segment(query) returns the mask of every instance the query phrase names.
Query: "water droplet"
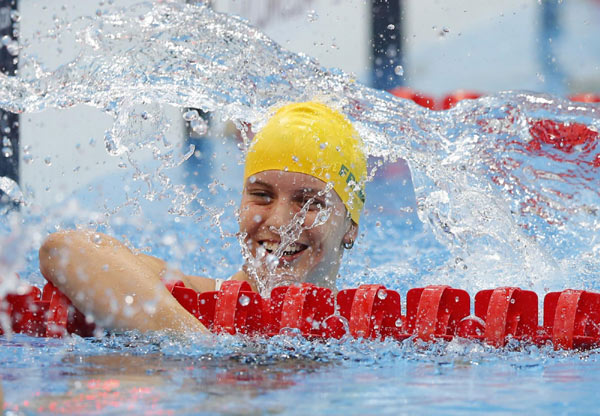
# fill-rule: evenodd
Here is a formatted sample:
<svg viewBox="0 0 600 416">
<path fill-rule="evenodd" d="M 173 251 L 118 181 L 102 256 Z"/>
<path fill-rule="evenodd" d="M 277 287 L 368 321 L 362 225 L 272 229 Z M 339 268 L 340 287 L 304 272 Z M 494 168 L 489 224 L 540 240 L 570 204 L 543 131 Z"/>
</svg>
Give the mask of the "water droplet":
<svg viewBox="0 0 600 416">
<path fill-rule="evenodd" d="M 257 214 L 253 218 L 254 222 L 258 223 L 261 222 L 262 218 L 262 216 Z"/>
<path fill-rule="evenodd" d="M 131 295 L 127 295 L 125 298 L 125 302 L 128 306 L 129 305 L 133 304 L 134 299 L 133 298 Z"/>
<path fill-rule="evenodd" d="M 280 329 L 279 334 L 283 336 L 290 337 L 296 337 L 302 335 L 302 331 L 298 328 L 286 327 Z"/>
<path fill-rule="evenodd" d="M 164 235 L 161 241 L 162 243 L 163 244 L 167 246 L 174 246 L 172 245 L 176 244 L 177 240 L 176 236 L 173 234 L 168 234 Z"/>
<path fill-rule="evenodd" d="M 199 114 L 196 109 L 192 109 L 187 111 L 183 114 L 183 118 L 184 120 L 189 122 L 190 121 L 196 120 L 199 118 Z"/>
<path fill-rule="evenodd" d="M 388 24 L 387 27 L 388 30 L 393 30 L 395 29 L 395 25 L 393 24 Z"/>
<path fill-rule="evenodd" d="M 320 147 L 321 150 L 325 149 L 327 147 L 328 143 L 326 142 L 322 143 L 321 143 L 319 147 Z"/>
<path fill-rule="evenodd" d="M 399 65 L 394 68 L 394 73 L 398 76 L 400 76 L 404 75 L 404 70 L 402 66 L 400 65 Z"/>
<path fill-rule="evenodd" d="M 314 22 L 318 20 L 320 18 L 315 10 L 309 10 L 307 14 L 307 18 L 308 22 Z"/>
<path fill-rule="evenodd" d="M 29 154 L 24 154 L 23 159 L 23 161 L 27 164 L 29 164 L 33 162 L 33 156 L 32 156 Z"/>
<path fill-rule="evenodd" d="M 189 123 L 191 128 L 197 135 L 202 136 L 206 135 L 208 131 L 208 126 L 207 122 L 203 119 L 201 118 L 197 118 L 199 119 L 193 120 Z"/>
<path fill-rule="evenodd" d="M 297 163 L 299 160 L 299 158 L 297 156 L 293 155 L 292 156 L 292 160 Z"/>
<path fill-rule="evenodd" d="M 241 295 L 239 298 L 239 302 L 241 306 L 248 306 L 250 302 L 250 298 L 249 297 L 245 295 Z"/>
<path fill-rule="evenodd" d="M 19 53 L 20 48 L 18 42 L 14 41 L 13 41 L 6 45 L 6 48 L 9 54 L 13 56 L 17 56 Z"/>
<path fill-rule="evenodd" d="M 402 327 L 402 320 L 403 319 L 399 318 L 395 321 L 395 326 L 398 328 Z"/>
<path fill-rule="evenodd" d="M 375 225 L 377 226 L 375 227 L 380 227 L 381 226 L 381 222 L 380 221 L 376 221 Z"/>
<path fill-rule="evenodd" d="M 380 289 L 377 294 L 378 298 L 381 300 L 383 300 L 387 298 L 387 291 L 384 289 Z"/>
<path fill-rule="evenodd" d="M 17 183 L 13 180 L 7 177 L 0 176 L 0 191 L 4 192 L 10 199 L 16 202 L 22 203 L 24 200 L 23 195 Z"/>
<path fill-rule="evenodd" d="M 156 301 L 148 301 L 143 304 L 143 310 L 148 314 L 153 315 L 156 311 Z"/>
<path fill-rule="evenodd" d="M 13 39 L 9 36 L 7 35 L 4 35 L 0 40 L 3 46 L 7 46 L 12 40 Z"/>
<path fill-rule="evenodd" d="M 13 149 L 10 147 L 3 147 L 1 151 L 2 151 L 2 155 L 7 158 L 12 156 L 13 154 Z"/>
<path fill-rule="evenodd" d="M 266 258 L 267 265 L 270 270 L 273 270 L 278 266 L 279 262 L 279 258 L 276 256 L 272 254 L 268 254 Z"/>
<path fill-rule="evenodd" d="M 20 14 L 18 10 L 11 10 L 10 16 L 13 21 L 15 22 L 19 22 L 21 19 L 21 18 Z"/>
<path fill-rule="evenodd" d="M 44 162 L 47 166 L 51 166 L 52 165 L 52 161 L 50 156 L 48 156 L 44 158 Z"/>
<path fill-rule="evenodd" d="M 96 233 L 95 233 L 92 238 L 93 242 L 96 244 L 100 244 L 102 242 L 102 238 L 100 234 Z"/>
</svg>

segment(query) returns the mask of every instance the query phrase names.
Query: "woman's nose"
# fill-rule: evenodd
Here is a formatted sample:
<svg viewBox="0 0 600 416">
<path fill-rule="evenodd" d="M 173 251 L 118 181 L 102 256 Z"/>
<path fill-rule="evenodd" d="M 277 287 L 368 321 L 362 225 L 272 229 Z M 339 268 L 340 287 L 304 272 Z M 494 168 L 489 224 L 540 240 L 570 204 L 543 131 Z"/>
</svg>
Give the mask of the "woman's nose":
<svg viewBox="0 0 600 416">
<path fill-rule="evenodd" d="M 287 201 L 282 199 L 278 199 L 273 202 L 272 207 L 269 211 L 265 219 L 264 224 L 267 226 L 272 226 L 277 228 L 289 225 L 293 220 L 294 216 L 296 212 L 293 205 Z"/>
</svg>

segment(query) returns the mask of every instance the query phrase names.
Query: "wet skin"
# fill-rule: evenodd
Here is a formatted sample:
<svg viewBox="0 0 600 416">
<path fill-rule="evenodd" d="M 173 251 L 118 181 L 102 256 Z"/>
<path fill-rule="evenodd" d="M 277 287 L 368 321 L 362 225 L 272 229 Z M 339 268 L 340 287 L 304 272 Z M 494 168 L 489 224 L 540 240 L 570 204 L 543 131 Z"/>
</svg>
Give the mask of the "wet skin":
<svg viewBox="0 0 600 416">
<path fill-rule="evenodd" d="M 252 257 L 259 260 L 255 268 L 247 262 L 244 269 L 250 281 L 260 287 L 270 280 L 275 284 L 298 282 L 308 282 L 327 287 L 333 287 L 342 257 L 344 242 L 355 241 L 358 227 L 349 219 L 345 206 L 335 191 L 329 190 L 324 182 L 307 174 L 274 170 L 258 173 L 248 178 L 245 185 L 240 206 L 240 231 Z"/>
<path fill-rule="evenodd" d="M 143 331 L 167 330 L 177 332 L 194 332 L 206 330 L 202 324 L 173 298 L 164 286 L 165 280 L 182 280 L 186 286 L 200 292 L 215 290 L 215 280 L 205 277 L 187 275 L 171 267 L 163 260 L 130 249 L 114 238 L 94 231 L 68 230 L 50 234 L 39 251 L 40 269 L 43 275 L 66 295 L 76 307 L 105 329 L 135 329 Z M 264 171 L 248 179 L 245 185 L 240 206 L 240 232 L 245 236 L 244 243 L 253 259 L 260 257 L 260 252 L 281 255 L 279 259 L 271 256 L 272 271 L 267 266 L 268 256 L 264 255 L 258 261 L 248 262 L 230 279 L 248 281 L 255 290 L 284 283 L 307 282 L 333 288 L 343 252 L 343 243 L 353 241 L 357 234 L 357 227 L 348 216 L 345 206 L 334 191 L 328 191 L 325 183 L 306 174 L 278 171 Z M 298 232 L 285 240 L 294 227 Z M 278 250 L 281 241 L 289 241 Z M 326 210 L 327 218 L 321 217 Z"/>
</svg>

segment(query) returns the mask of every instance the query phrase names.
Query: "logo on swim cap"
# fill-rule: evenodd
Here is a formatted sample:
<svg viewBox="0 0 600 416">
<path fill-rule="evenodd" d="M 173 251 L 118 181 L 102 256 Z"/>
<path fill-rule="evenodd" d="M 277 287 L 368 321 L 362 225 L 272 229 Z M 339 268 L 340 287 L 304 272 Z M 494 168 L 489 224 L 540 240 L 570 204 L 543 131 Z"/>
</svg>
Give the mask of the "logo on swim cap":
<svg viewBox="0 0 600 416">
<path fill-rule="evenodd" d="M 341 114 L 325 105 L 314 102 L 293 103 L 282 107 L 272 116 L 262 130 L 256 134 L 248 150 L 244 175 L 244 180 L 254 174 L 269 170 L 279 170 L 309 174 L 327 183 L 332 183 L 333 188 L 345 205 L 353 221 L 358 223 L 365 200 L 364 187 L 366 179 L 366 160 L 359 135 L 348 120 Z"/>
<path fill-rule="evenodd" d="M 350 186 L 354 187 L 356 183 L 357 188 L 354 192 L 356 196 L 360 199 L 360 201 L 364 204 L 365 200 L 365 196 L 354 175 L 346 166 L 342 164 L 340 168 L 339 175 L 344 178 L 346 178 L 346 183 Z"/>
</svg>

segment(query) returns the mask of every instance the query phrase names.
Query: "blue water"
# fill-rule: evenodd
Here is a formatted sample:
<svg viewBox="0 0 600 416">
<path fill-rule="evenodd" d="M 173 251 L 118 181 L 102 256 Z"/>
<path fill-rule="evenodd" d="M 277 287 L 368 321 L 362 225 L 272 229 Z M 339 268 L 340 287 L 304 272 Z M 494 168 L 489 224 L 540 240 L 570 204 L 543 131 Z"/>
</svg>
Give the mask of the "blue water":
<svg viewBox="0 0 600 416">
<path fill-rule="evenodd" d="M 127 334 L 110 334 L 98 339 L 41 339 L 20 335 L 0 339 L 0 371 L 7 409 L 18 414 L 294 414 L 477 414 L 484 412 L 511 414 L 518 412 L 595 414 L 597 384 L 600 379 L 600 351 L 576 352 L 554 352 L 551 348 L 513 345 L 501 350 L 462 340 L 430 346 L 418 346 L 410 340 L 403 343 L 344 340 L 321 343 L 286 337 L 253 340 L 228 336 L 193 337 L 177 339 L 157 334 Z M 429 276 L 445 264 L 450 254 L 416 218 L 410 178 L 404 169 L 398 173 L 378 176 L 369 186 L 371 194 L 362 226 L 363 233 L 358 245 L 348 256 L 341 272 L 339 287 L 355 287 L 362 283 L 380 282 L 405 294 L 408 288 L 428 283 Z M 165 217 L 154 203 L 145 205 L 144 220 L 137 227 L 129 223 L 107 227 L 116 235 L 126 235 L 135 246 L 148 246 L 155 255 L 181 263 L 186 272 L 225 276 L 235 271 L 241 262 L 236 237 L 223 238 L 209 216 L 200 222 Z M 87 187 L 76 194 L 78 201 L 86 201 L 85 195 L 116 181 L 113 176 L 98 181 L 91 191 Z M 215 207 L 239 194 L 239 189 L 233 186 L 214 196 Z M 203 240 L 205 249 L 180 253 L 183 243 Z M 224 215 L 220 225 L 226 234 L 237 226 L 233 216 Z M 37 264 L 32 253 L 27 272 L 34 282 Z M 191 161 L 180 168 L 181 177 L 199 167 Z M 241 174 L 239 165 L 233 160 L 229 166 L 233 175 Z M 216 151 L 226 153 L 234 143 L 217 145 Z M 165 235 L 176 236 L 176 242 L 159 237 Z"/>
<path fill-rule="evenodd" d="M 224 117 L 260 124 L 273 103 L 321 97 L 350 116 L 366 139 L 373 179 L 367 184 L 367 204 L 356 247 L 345 256 L 338 283 L 339 289 L 377 282 L 405 294 L 409 288 L 442 282 L 471 292 L 509 284 L 533 289 L 539 294 L 568 287 L 599 290 L 598 221 L 600 175 L 587 164 L 560 162 L 564 152 L 551 148 L 543 155 L 525 151 L 531 138 L 527 123 L 540 118 L 583 123 L 597 132 L 600 128 L 599 105 L 575 105 L 555 96 L 512 91 L 461 104 L 447 112 L 430 112 L 382 92 L 369 90 L 338 70 L 327 71 L 310 58 L 289 53 L 241 20 L 214 14 L 207 7 L 169 3 L 147 3 L 125 10 L 104 11 L 41 37 L 47 41 L 75 35 L 82 49 L 68 65 L 16 79 L 1 78 L 2 107 L 22 111 L 40 111 L 47 107 L 94 106 L 114 116 L 114 125 L 106 134 L 107 151 L 125 162 L 124 174 L 102 176 L 58 205 L 41 209 L 31 204 L 1 218 L 2 270 L 19 271 L 23 280 L 41 285 L 36 251 L 43 237 L 57 229 L 79 227 L 103 230 L 192 274 L 226 278 L 237 270 L 242 260 L 236 236 L 235 210 L 241 190 L 241 144 L 230 137 L 218 136 L 194 143 L 205 158 L 189 157 L 187 144 L 178 147 L 165 141 L 164 105 L 219 110 Z M 321 343 L 286 337 L 261 340 L 227 337 L 168 338 L 160 334 L 109 334 L 97 339 L 37 339 L 21 335 L 0 338 L 0 373 L 7 411 L 17 414 L 369 414 L 560 413 L 597 413 L 598 351 L 563 353 L 547 348 L 513 345 L 501 350 L 461 341 L 422 347 L 409 342 L 363 342 L 348 340 Z M 156 160 L 149 167 L 140 162 L 139 150 L 155 151 Z M 577 163 L 596 155 L 579 150 L 570 155 Z M 22 67 L 37 67 L 36 57 L 23 55 Z M 135 106 L 144 101 L 151 109 L 143 113 Z"/>
<path fill-rule="evenodd" d="M 176 341 L 163 338 L 127 334 L 98 340 L 84 339 L 58 340 L 34 339 L 19 334 L 11 341 L 2 340 L 2 366 L 0 370 L 8 409 L 21 414 L 228 414 L 423 414 L 478 414 L 482 412 L 509 414 L 525 412 L 563 414 L 597 414 L 597 384 L 600 378 L 600 361 L 597 353 L 564 354 L 533 348 L 516 351 L 500 351 L 487 349 L 475 344 L 456 343 L 420 350 L 408 343 L 351 342 L 315 345 L 300 340 L 282 339 L 251 343 L 228 337 L 212 340 L 213 345 L 202 346 L 207 340 Z"/>
</svg>

